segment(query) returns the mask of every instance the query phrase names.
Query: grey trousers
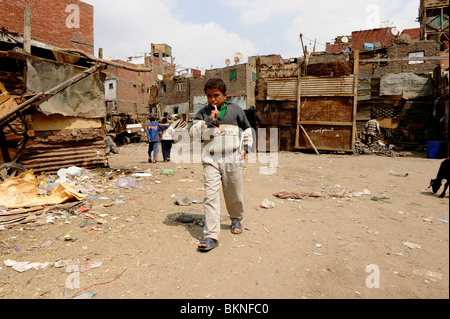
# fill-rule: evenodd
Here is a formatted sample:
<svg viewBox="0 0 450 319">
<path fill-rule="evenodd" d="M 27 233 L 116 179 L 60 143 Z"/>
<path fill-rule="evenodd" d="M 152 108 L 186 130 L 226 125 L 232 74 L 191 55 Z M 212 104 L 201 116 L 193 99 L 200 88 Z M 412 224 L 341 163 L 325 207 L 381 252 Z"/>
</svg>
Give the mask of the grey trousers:
<svg viewBox="0 0 450 319">
<path fill-rule="evenodd" d="M 218 240 L 220 231 L 220 188 L 223 187 L 223 192 L 227 210 L 232 222 L 242 220 L 244 215 L 243 193 L 242 174 L 242 163 L 229 163 L 203 162 L 203 170 L 205 191 L 204 210 L 205 218 L 204 237 Z"/>
</svg>

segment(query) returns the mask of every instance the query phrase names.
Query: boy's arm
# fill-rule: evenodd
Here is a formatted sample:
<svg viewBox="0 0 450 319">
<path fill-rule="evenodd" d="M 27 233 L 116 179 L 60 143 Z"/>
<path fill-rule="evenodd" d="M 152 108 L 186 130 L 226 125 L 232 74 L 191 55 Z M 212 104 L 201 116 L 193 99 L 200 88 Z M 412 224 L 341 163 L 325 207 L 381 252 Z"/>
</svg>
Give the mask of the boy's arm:
<svg viewBox="0 0 450 319">
<path fill-rule="evenodd" d="M 248 153 L 253 144 L 253 140 L 251 127 L 245 114 L 243 110 L 241 108 L 240 111 L 238 115 L 238 123 L 240 130 L 241 128 L 243 132 L 242 141 L 242 150 L 244 150 Z"/>
</svg>

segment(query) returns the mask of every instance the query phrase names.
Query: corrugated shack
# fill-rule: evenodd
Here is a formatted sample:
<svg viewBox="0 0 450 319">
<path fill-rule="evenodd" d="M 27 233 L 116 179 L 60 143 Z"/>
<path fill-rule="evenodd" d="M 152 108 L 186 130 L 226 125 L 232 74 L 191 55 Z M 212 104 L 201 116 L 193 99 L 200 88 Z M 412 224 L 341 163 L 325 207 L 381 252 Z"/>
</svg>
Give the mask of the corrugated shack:
<svg viewBox="0 0 450 319">
<path fill-rule="evenodd" d="M 308 56 L 302 59 L 296 59 L 284 60 L 277 56 L 257 57 L 258 90 L 256 106 L 256 115 L 258 128 L 279 128 L 279 150 L 313 149 L 317 152 L 321 150 L 347 152 L 353 152 L 356 135 L 356 121 L 358 65 L 358 53 L 354 54 L 328 54 Z"/>
<path fill-rule="evenodd" d="M 442 114 L 436 109 L 436 101 L 445 101 L 445 96 L 437 90 L 443 80 L 440 58 L 439 44 L 435 41 L 420 41 L 412 42 L 404 38 L 398 38 L 388 47 L 361 52 L 358 109 L 358 131 L 363 133 L 365 123 L 372 117 L 377 119 L 382 129 L 384 142 L 407 148 L 413 148 L 422 149 L 428 141 L 439 140 L 448 140 L 448 135 L 435 124 L 437 117 L 442 118 Z"/>
<path fill-rule="evenodd" d="M 107 166 L 108 162 L 105 152 L 105 121 L 106 111 L 104 89 L 105 75 L 101 72 L 93 72 L 84 75 L 82 80 L 68 87 L 60 93 L 49 97 L 42 103 L 27 113 L 16 115 L 17 119 L 12 123 L 8 123 L 1 128 L 6 138 L 7 149 L 11 158 L 4 158 L 5 154 L 0 154 L 0 162 L 16 161 L 38 173 L 43 172 L 50 173 L 69 166 L 89 167 Z M 62 83 L 87 70 L 93 66 L 92 60 L 83 55 L 75 54 L 44 44 L 32 41 L 31 54 L 27 53 L 23 50 L 22 37 L 18 34 L 13 34 L 3 30 L 0 34 L 0 81 L 9 95 L 18 104 L 22 103 L 39 93 L 46 92 Z M 3 115 L 8 110 L 3 110 Z"/>
</svg>

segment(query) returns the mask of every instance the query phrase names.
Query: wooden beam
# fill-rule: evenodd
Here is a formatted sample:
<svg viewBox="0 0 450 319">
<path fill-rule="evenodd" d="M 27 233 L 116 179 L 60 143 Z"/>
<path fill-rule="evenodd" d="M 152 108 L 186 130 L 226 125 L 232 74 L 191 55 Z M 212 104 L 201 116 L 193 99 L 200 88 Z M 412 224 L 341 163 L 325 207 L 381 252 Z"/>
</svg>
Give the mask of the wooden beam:
<svg viewBox="0 0 450 319">
<path fill-rule="evenodd" d="M 321 126 L 319 125 L 328 126 L 353 126 L 353 122 L 342 122 L 324 121 L 300 121 L 296 124 L 301 125 L 316 125 Z"/>
<path fill-rule="evenodd" d="M 300 134 L 300 129 L 299 125 L 301 118 L 301 73 L 302 75 L 301 68 L 301 62 L 298 62 L 299 65 L 298 70 L 298 84 L 297 91 L 298 89 L 297 96 L 297 123 L 298 123 L 296 127 L 295 146 L 297 148 L 299 148 L 300 140 L 299 142 Z"/>
<path fill-rule="evenodd" d="M 448 57 L 437 56 L 433 56 L 431 57 L 418 57 L 398 58 L 382 58 L 366 59 L 362 59 L 361 58 L 360 63 L 369 63 L 388 62 L 400 62 L 417 61 L 438 60 L 442 60 Z"/>
<path fill-rule="evenodd" d="M 357 136 L 357 130 L 356 119 L 357 117 L 358 99 L 359 74 L 360 60 L 358 49 L 354 53 L 354 87 L 353 108 L 353 113 L 352 120 L 353 124 L 351 144 L 351 149 L 353 150 L 355 148 Z"/>
<path fill-rule="evenodd" d="M 31 23 L 32 11 L 31 6 L 25 6 L 24 9 L 24 23 L 23 44 L 23 48 L 25 52 L 26 53 L 31 54 Z"/>
<path fill-rule="evenodd" d="M 316 147 L 310 138 L 306 131 L 302 125 L 299 125 L 299 126 L 302 130 L 310 143 L 315 151 L 317 155 L 321 155 L 320 154 Z"/>
</svg>

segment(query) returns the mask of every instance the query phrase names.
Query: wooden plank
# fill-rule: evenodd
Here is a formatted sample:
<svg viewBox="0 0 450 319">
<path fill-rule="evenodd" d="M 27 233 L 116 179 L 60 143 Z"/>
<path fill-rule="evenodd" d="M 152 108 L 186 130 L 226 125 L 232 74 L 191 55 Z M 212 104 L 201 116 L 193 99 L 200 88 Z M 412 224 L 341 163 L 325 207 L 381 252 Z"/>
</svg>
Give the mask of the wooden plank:
<svg viewBox="0 0 450 319">
<path fill-rule="evenodd" d="M 31 6 L 25 6 L 24 9 L 24 23 L 23 44 L 23 48 L 26 54 L 31 54 L 31 38 L 32 10 Z"/>
<path fill-rule="evenodd" d="M 359 56 L 359 52 L 357 49 L 354 53 L 354 93 L 355 95 L 353 101 L 353 114 L 352 118 L 353 124 L 353 130 L 351 147 L 352 151 L 355 148 L 357 136 L 357 131 L 356 120 L 357 116 L 358 98 L 359 73 L 360 60 Z"/>
<path fill-rule="evenodd" d="M 10 99 L 10 94 L 9 96 L 8 92 L 6 92 L 1 94 L 0 95 L 0 104 L 2 104 L 8 100 Z"/>
<path fill-rule="evenodd" d="M 310 144 L 311 144 L 317 155 L 321 155 L 320 154 L 306 131 L 302 125 L 299 125 L 303 132 L 307 138 Z"/>
<path fill-rule="evenodd" d="M 298 148 L 299 146 L 299 141 L 300 127 L 298 123 L 300 122 L 301 118 L 301 87 L 302 81 L 300 67 L 301 69 L 301 64 L 299 64 L 298 82 L 297 95 L 297 123 L 296 128 L 295 143 L 295 147 Z"/>
<path fill-rule="evenodd" d="M 351 127 L 353 126 L 353 122 L 340 122 L 322 121 L 300 121 L 299 120 L 298 125 L 313 125 L 332 126 L 347 126 Z"/>
</svg>

